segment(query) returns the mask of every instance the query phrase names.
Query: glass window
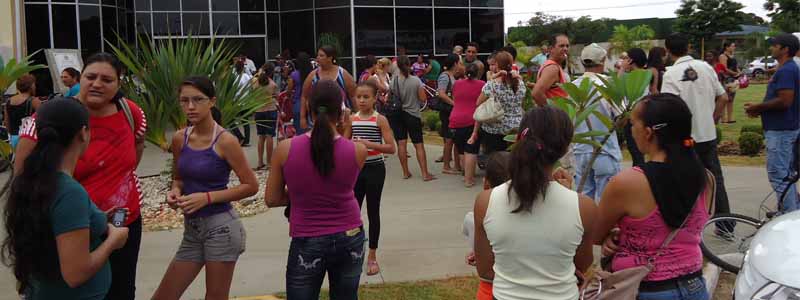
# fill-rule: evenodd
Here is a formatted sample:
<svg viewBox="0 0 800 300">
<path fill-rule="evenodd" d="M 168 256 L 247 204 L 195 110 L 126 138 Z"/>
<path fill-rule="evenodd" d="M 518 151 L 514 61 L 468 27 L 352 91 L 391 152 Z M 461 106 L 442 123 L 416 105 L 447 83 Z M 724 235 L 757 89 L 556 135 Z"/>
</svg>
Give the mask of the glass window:
<svg viewBox="0 0 800 300">
<path fill-rule="evenodd" d="M 52 4 L 52 19 L 54 24 L 58 24 L 58 31 L 54 32 L 53 39 L 54 44 L 53 47 L 55 48 L 78 49 L 78 37 L 75 5 L 62 5 Z"/>
<path fill-rule="evenodd" d="M 395 55 L 394 50 L 395 43 L 394 38 L 394 25 L 392 21 L 394 16 L 394 12 L 392 8 L 355 8 L 355 19 L 356 25 L 355 29 L 356 47 L 356 56 L 374 55 L 381 56 L 391 56 Z"/>
<path fill-rule="evenodd" d="M 101 23 L 100 18 L 100 8 L 97 6 L 80 5 L 79 10 L 80 26 L 82 29 L 80 34 L 82 53 L 84 57 L 100 51 L 102 42 L 100 35 L 97 34 L 95 30 L 100 27 Z M 149 23 L 149 16 L 148 18 L 148 25 Z"/>
<path fill-rule="evenodd" d="M 206 11 L 206 13 L 209 9 L 209 4 L 208 0 L 182 0 L 182 10 L 185 11 Z"/>
<path fill-rule="evenodd" d="M 261 66 L 265 63 L 266 59 L 265 46 L 265 42 L 264 38 L 229 38 L 224 41 L 232 46 L 238 46 L 240 50 L 239 51 L 245 54 L 249 59 L 253 60 L 253 61 L 257 68 Z"/>
<path fill-rule="evenodd" d="M 118 32 L 118 22 L 116 14 L 117 14 L 115 7 L 106 7 L 102 7 L 103 35 L 103 40 L 116 41 L 116 35 Z"/>
<path fill-rule="evenodd" d="M 455 45 L 466 45 L 469 41 L 469 9 L 445 9 L 437 8 L 435 11 L 435 24 L 436 54 L 446 54 L 450 53 Z"/>
<path fill-rule="evenodd" d="M 100 0 L 80 0 L 77 2 L 82 3 L 100 4 Z M 45 0 L 37 0 L 36 1 L 42 2 Z"/>
<path fill-rule="evenodd" d="M 280 7 L 281 11 L 294 10 L 305 9 L 309 9 L 313 8 L 313 0 L 280 0 Z"/>
<path fill-rule="evenodd" d="M 357 76 L 353 75 L 354 74 L 352 63 L 353 62 L 352 58 L 338 58 L 337 60 L 337 64 L 341 67 L 342 67 L 352 75 L 350 76 L 354 76 L 354 80 L 358 80 Z"/>
<path fill-rule="evenodd" d="M 128 10 L 133 10 L 134 8 L 134 0 L 119 0 L 122 4 L 124 1 L 124 8 L 126 8 Z"/>
<path fill-rule="evenodd" d="M 280 11 L 279 6 L 279 0 L 266 0 L 266 9 L 269 11 Z"/>
<path fill-rule="evenodd" d="M 136 13 L 136 26 L 137 34 L 142 34 L 151 35 L 151 17 L 150 13 Z M 99 26 L 99 21 L 98 24 Z"/>
<path fill-rule="evenodd" d="M 213 30 L 219 35 L 239 35 L 239 25 L 238 14 L 234 13 L 213 13 Z"/>
<path fill-rule="evenodd" d="M 264 13 L 241 13 L 240 16 L 241 27 L 241 31 L 243 35 L 256 34 L 261 35 L 265 34 L 265 17 Z"/>
<path fill-rule="evenodd" d="M 205 13 L 183 13 L 183 31 L 185 35 L 210 35 L 209 20 L 210 16 L 207 12 Z"/>
<path fill-rule="evenodd" d="M 127 19 L 127 14 L 123 7 L 117 7 L 117 16 L 118 20 L 117 20 L 119 36 L 124 42 L 128 34 Z M 106 38 L 110 41 L 112 41 L 118 46 L 120 45 L 117 36 L 111 36 L 111 38 Z"/>
<path fill-rule="evenodd" d="M 354 4 L 357 5 L 382 6 L 393 6 L 394 4 L 393 0 L 354 0 Z"/>
<path fill-rule="evenodd" d="M 152 10 L 155 11 L 179 11 L 180 9 L 180 0 L 153 0 L 152 3 Z"/>
<path fill-rule="evenodd" d="M 344 6 L 348 6 L 350 4 L 350 0 L 316 0 L 316 6 L 314 6 L 318 8 L 321 7 Z"/>
<path fill-rule="evenodd" d="M 43 48 L 51 48 L 50 41 L 50 30 L 48 9 L 48 5 L 37 5 L 25 4 L 25 25 L 28 50 L 28 53 L 32 53 Z"/>
<path fill-rule="evenodd" d="M 138 11 L 150 11 L 150 0 L 135 0 L 134 4 L 135 6 L 135 10 Z"/>
<path fill-rule="evenodd" d="M 238 3 L 237 1 L 227 0 L 212 0 L 211 3 L 213 12 L 214 11 L 237 11 L 238 9 Z"/>
<path fill-rule="evenodd" d="M 102 0 L 102 4 L 105 5 L 116 6 L 116 1 L 114 0 Z"/>
<path fill-rule="evenodd" d="M 277 55 L 282 51 L 281 47 L 280 34 L 280 15 L 273 13 L 267 13 L 267 39 L 268 57 L 271 58 Z"/>
<path fill-rule="evenodd" d="M 476 7 L 498 7 L 500 8 L 504 7 L 503 0 L 471 0 L 471 6 Z"/>
<path fill-rule="evenodd" d="M 280 25 L 281 30 L 282 48 L 289 49 L 291 52 L 293 57 L 296 57 L 298 52 L 304 51 L 310 55 L 314 53 L 315 46 L 313 37 L 314 35 L 314 28 L 307 25 L 314 23 L 312 11 L 301 11 L 297 12 L 282 13 Z"/>
<path fill-rule="evenodd" d="M 350 17 L 350 8 L 338 8 L 336 9 L 321 9 L 316 11 L 317 47 L 327 44 L 337 47 L 338 57 L 351 56 L 352 51 Z"/>
<path fill-rule="evenodd" d="M 170 36 L 181 35 L 181 21 L 179 13 L 153 13 L 153 32 L 154 36 Z"/>
<path fill-rule="evenodd" d="M 395 0 L 396 5 L 399 6 L 432 6 L 432 0 Z"/>
<path fill-rule="evenodd" d="M 128 10 L 126 14 L 127 16 L 127 30 L 128 34 L 127 37 L 127 41 L 130 43 L 136 42 L 136 27 L 134 14 L 133 10 Z"/>
<path fill-rule="evenodd" d="M 462 7 L 468 7 L 469 5 L 468 0 L 434 0 L 434 4 L 437 6 Z"/>
<path fill-rule="evenodd" d="M 503 10 L 495 9 L 472 9 L 472 40 L 480 45 L 479 53 L 490 53 L 503 47 L 504 31 Z"/>
<path fill-rule="evenodd" d="M 239 0 L 239 7 L 241 11 L 264 11 L 265 0 Z"/>
<path fill-rule="evenodd" d="M 396 15 L 398 20 L 402 19 L 402 22 L 397 22 L 397 47 L 405 47 L 408 54 L 433 53 L 432 9 L 412 8 L 397 8 Z"/>
</svg>

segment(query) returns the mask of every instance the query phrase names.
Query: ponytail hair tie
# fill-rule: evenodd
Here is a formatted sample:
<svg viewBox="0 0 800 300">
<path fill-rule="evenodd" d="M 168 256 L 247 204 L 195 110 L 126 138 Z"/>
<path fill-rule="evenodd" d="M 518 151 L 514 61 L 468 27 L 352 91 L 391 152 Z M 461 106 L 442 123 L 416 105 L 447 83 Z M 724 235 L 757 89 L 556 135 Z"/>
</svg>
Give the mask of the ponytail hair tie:
<svg viewBox="0 0 800 300">
<path fill-rule="evenodd" d="M 695 142 L 692 138 L 688 138 L 683 141 L 683 146 L 687 148 L 691 148 L 695 146 Z"/>
</svg>

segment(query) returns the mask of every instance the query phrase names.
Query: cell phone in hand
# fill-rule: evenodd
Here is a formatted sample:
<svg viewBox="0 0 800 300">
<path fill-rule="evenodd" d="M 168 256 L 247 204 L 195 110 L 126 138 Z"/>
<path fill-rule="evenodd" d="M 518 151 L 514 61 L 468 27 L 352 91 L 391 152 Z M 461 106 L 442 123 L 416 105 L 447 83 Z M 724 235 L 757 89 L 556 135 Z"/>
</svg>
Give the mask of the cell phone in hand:
<svg viewBox="0 0 800 300">
<path fill-rule="evenodd" d="M 124 227 L 127 211 L 126 209 L 119 208 L 114 211 L 111 222 L 113 226 L 118 227 Z"/>
</svg>

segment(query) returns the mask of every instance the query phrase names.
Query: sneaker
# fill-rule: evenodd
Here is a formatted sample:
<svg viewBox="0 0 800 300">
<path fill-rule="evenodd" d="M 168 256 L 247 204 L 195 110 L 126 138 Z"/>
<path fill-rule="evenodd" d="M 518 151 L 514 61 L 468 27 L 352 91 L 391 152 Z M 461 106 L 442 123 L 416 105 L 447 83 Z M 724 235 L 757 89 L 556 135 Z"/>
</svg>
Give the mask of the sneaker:
<svg viewBox="0 0 800 300">
<path fill-rule="evenodd" d="M 714 234 L 718 237 L 722 239 L 730 242 L 734 242 L 735 241 L 735 237 L 734 233 L 728 230 L 720 229 L 721 228 L 716 228 L 714 232 Z"/>
</svg>

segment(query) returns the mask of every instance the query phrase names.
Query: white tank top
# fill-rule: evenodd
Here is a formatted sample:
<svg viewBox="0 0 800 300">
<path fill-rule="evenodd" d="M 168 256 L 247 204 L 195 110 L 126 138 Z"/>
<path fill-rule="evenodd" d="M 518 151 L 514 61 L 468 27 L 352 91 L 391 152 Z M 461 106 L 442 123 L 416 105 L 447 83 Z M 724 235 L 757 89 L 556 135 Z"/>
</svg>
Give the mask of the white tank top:
<svg viewBox="0 0 800 300">
<path fill-rule="evenodd" d="M 508 193 L 510 185 L 506 183 L 493 189 L 484 221 L 485 230 L 495 256 L 493 289 L 494 297 L 498 300 L 527 300 L 532 299 L 567 300 L 579 299 L 579 295 L 573 259 L 582 240 L 583 230 L 577 193 L 562 186 L 554 181 L 548 184 L 545 200 L 536 199 L 531 212 L 510 213 L 519 205 L 514 192 L 510 200 Z"/>
</svg>

